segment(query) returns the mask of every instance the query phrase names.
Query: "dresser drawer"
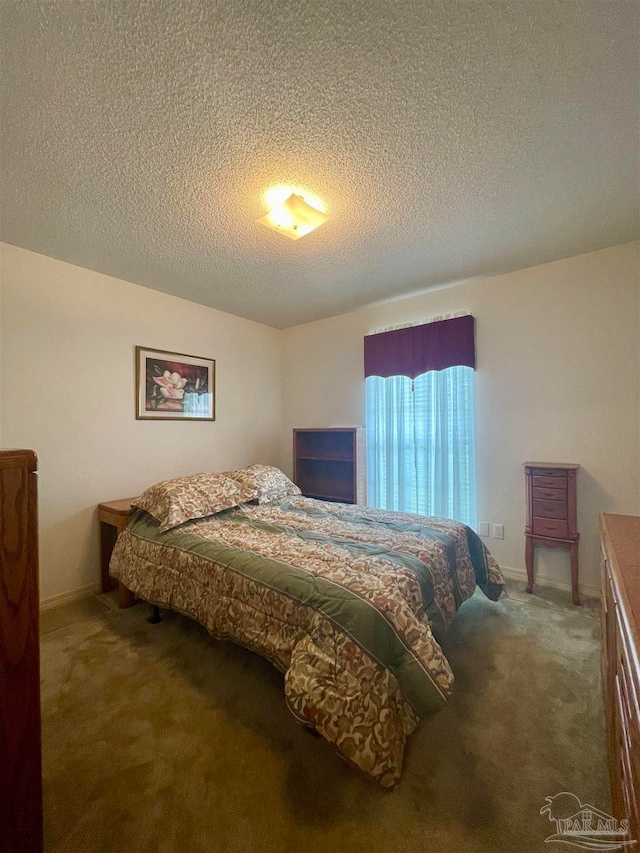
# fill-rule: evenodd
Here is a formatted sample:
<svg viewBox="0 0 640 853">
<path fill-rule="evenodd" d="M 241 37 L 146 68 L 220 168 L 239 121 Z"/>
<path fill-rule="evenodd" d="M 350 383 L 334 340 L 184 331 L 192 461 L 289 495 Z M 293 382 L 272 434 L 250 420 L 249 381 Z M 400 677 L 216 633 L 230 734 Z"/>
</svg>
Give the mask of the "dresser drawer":
<svg viewBox="0 0 640 853">
<path fill-rule="evenodd" d="M 614 812 L 618 812 L 621 818 L 626 818 L 634 829 L 634 837 L 638 822 L 638 790 L 637 759 L 634 768 L 633 745 L 631 739 L 631 724 L 627 714 L 628 709 L 627 698 L 624 693 L 624 686 L 620 678 L 616 676 L 615 683 L 614 721 L 613 728 L 616 736 L 615 745 L 620 786 L 619 791 L 619 798 L 614 797 Z"/>
<path fill-rule="evenodd" d="M 617 673 L 621 686 L 621 693 L 625 700 L 625 706 L 628 713 L 629 729 L 633 734 L 636 748 L 634 752 L 638 765 L 638 780 L 640 784 L 640 673 L 634 661 L 635 653 L 633 647 L 633 638 L 629 636 L 627 622 L 623 615 L 623 608 L 617 606 L 614 610 L 615 617 Z M 612 584 L 614 597 L 616 593 L 615 584 Z"/>
<path fill-rule="evenodd" d="M 532 491 L 534 499 L 565 501 L 567 500 L 567 493 L 566 488 L 546 488 L 534 487 Z"/>
<path fill-rule="evenodd" d="M 531 468 L 531 470 L 534 477 L 538 476 L 547 478 L 562 479 L 566 479 L 568 470 L 564 469 Z"/>
<path fill-rule="evenodd" d="M 567 521 L 563 520 L 545 517 L 539 517 L 533 516 L 533 533 L 542 536 L 547 536 L 551 538 L 566 538 L 568 535 L 568 528 Z"/>
<path fill-rule="evenodd" d="M 533 499 L 533 515 L 539 517 L 557 519 L 567 519 L 568 516 L 567 511 L 567 501 Z"/>
<path fill-rule="evenodd" d="M 558 476 L 544 476 L 537 474 L 535 474 L 532 479 L 532 484 L 534 488 L 543 488 L 562 489 L 566 494 L 567 486 L 567 481 L 566 476 L 562 475 Z"/>
</svg>

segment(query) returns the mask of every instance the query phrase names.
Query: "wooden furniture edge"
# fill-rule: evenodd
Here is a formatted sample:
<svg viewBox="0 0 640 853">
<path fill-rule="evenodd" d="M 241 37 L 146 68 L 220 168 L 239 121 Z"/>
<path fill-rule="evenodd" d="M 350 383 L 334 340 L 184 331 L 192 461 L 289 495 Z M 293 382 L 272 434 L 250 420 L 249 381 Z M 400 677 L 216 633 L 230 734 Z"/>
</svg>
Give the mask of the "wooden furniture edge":
<svg viewBox="0 0 640 853">
<path fill-rule="evenodd" d="M 525 531 L 525 536 L 543 543 L 549 542 L 550 543 L 555 543 L 547 547 L 553 547 L 557 544 L 557 547 L 566 547 L 579 542 L 580 536 L 578 532 L 575 537 L 562 537 L 564 538 L 556 537 L 550 538 L 540 534 L 532 533 Z"/>
<path fill-rule="evenodd" d="M 299 428 L 292 428 L 294 432 L 351 432 L 357 430 L 364 430 L 366 427 L 350 426 L 346 426 L 342 427 L 329 427 Z"/>
<path fill-rule="evenodd" d="M 602 648 L 601 671 L 606 721 L 612 813 L 617 819 L 627 821 L 629 832 L 623 834 L 633 839 L 640 839 L 640 803 L 638 799 L 640 779 L 640 649 L 640 516 L 606 513 L 601 513 L 598 520 L 601 553 L 602 613 Z"/>
<path fill-rule="evenodd" d="M 25 469 L 30 472 L 37 472 L 37 455 L 33 450 L 21 449 L 0 449 L 0 469 L 7 469 L 18 468 Z"/>
<path fill-rule="evenodd" d="M 101 589 L 103 593 L 109 592 L 117 586 L 118 592 L 118 604 L 120 609 L 125 609 L 135 605 L 135 595 L 118 580 L 110 576 L 108 569 L 111 553 L 115 544 L 111 538 L 114 534 L 107 534 L 106 529 L 115 528 L 115 541 L 120 536 L 133 512 L 132 503 L 136 498 L 128 498 L 102 502 L 98 506 L 98 518 L 100 526 L 101 574 Z"/>
<path fill-rule="evenodd" d="M 640 647 L 640 626 L 636 620 L 633 606 L 629 598 L 627 587 L 623 580 L 618 560 L 619 554 L 619 542 L 612 537 L 608 522 L 609 518 L 622 518 L 636 521 L 638 517 L 629 515 L 609 513 L 602 513 L 599 517 L 599 530 L 609 558 L 609 568 L 611 576 L 616 586 L 619 610 L 625 623 L 625 627 L 634 643 L 634 655 L 636 664 L 640 670 L 640 662 L 638 658 Z"/>
<path fill-rule="evenodd" d="M 37 456 L 34 451 L 25 449 L 0 450 L 0 611 L 0 749 L 0 848 L 8 852 L 41 853 L 43 845 L 41 731 L 40 647 L 39 641 L 38 496 Z"/>
<path fill-rule="evenodd" d="M 133 502 L 137 499 L 134 497 L 124 499 L 120 499 L 109 501 L 103 501 L 98 504 L 99 509 L 103 508 L 119 513 L 130 512 Z"/>
<path fill-rule="evenodd" d="M 119 609 L 128 609 L 136 604 L 136 597 L 134 593 L 119 580 L 118 581 L 118 603 Z"/>
<path fill-rule="evenodd" d="M 555 470 L 577 470 L 581 467 L 579 464 L 571 463 L 550 463 L 530 462 L 526 462 L 522 464 L 526 468 L 546 469 Z"/>
</svg>

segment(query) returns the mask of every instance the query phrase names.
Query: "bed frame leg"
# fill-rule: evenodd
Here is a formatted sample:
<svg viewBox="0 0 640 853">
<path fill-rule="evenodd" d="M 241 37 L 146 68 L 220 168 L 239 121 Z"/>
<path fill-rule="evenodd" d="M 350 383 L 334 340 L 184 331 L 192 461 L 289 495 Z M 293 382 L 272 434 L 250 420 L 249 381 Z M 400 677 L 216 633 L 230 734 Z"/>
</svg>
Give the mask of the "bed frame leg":
<svg viewBox="0 0 640 853">
<path fill-rule="evenodd" d="M 152 604 L 153 610 L 153 614 L 149 617 L 147 621 L 152 624 L 157 624 L 163 621 L 163 619 L 160 613 L 158 606 Z"/>
<path fill-rule="evenodd" d="M 131 607 L 135 604 L 135 596 L 133 592 L 126 587 L 120 580 L 118 583 L 118 605 L 120 609 L 125 609 Z"/>
</svg>

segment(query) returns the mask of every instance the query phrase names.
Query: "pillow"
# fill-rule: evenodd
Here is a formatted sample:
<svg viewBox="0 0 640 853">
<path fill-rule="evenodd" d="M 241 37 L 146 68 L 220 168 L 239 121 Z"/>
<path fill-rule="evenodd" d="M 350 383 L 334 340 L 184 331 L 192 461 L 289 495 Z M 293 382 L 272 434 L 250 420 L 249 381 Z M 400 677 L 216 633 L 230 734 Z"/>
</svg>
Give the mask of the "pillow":
<svg viewBox="0 0 640 853">
<path fill-rule="evenodd" d="M 160 533 L 191 520 L 205 517 L 255 499 L 256 494 L 228 476 L 218 473 L 200 473 L 161 482 L 151 487 L 132 502 L 134 506 L 144 510 L 160 522 Z"/>
<path fill-rule="evenodd" d="M 253 492 L 259 503 L 265 503 L 271 501 L 282 500 L 289 497 L 301 494 L 301 489 L 296 485 L 278 468 L 264 465 L 257 464 L 237 471 L 226 472 L 227 476 L 231 477 L 245 489 L 249 492 Z"/>
</svg>

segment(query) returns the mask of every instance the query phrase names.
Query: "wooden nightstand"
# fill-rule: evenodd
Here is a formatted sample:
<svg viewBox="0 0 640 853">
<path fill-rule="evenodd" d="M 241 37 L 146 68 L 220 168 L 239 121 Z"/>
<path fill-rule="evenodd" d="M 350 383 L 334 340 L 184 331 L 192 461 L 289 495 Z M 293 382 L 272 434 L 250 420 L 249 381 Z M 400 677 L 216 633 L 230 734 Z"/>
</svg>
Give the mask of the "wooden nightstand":
<svg viewBox="0 0 640 853">
<path fill-rule="evenodd" d="M 534 579 L 534 545 L 565 548 L 570 551 L 571 567 L 572 598 L 575 605 L 580 605 L 578 582 L 578 550 L 579 534 L 577 530 L 577 506 L 576 483 L 579 465 L 564 463 L 542 463 L 526 462 L 525 467 L 527 511 L 525 536 L 526 540 L 525 558 L 527 574 L 527 592 L 532 594 Z"/>
<path fill-rule="evenodd" d="M 98 516 L 100 523 L 101 555 L 101 592 L 105 593 L 119 586 L 118 582 L 109 575 L 109 562 L 117 538 L 125 528 L 133 511 L 131 503 L 134 498 L 99 503 L 98 508 Z M 120 607 L 130 606 L 132 601 L 123 599 L 123 587 L 120 591 Z"/>
</svg>

